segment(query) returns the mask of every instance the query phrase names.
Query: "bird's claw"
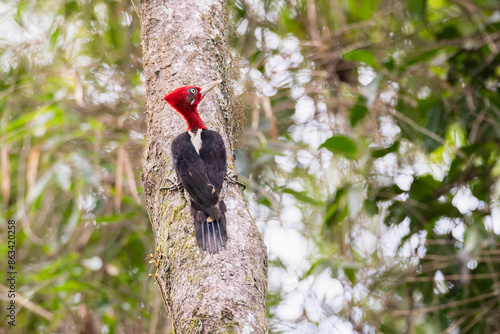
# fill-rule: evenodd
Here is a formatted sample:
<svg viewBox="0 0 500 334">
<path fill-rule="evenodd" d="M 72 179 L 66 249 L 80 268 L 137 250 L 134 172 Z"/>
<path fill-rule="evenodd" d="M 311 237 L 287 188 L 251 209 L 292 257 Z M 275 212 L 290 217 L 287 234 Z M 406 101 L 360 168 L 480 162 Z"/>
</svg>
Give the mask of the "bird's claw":
<svg viewBox="0 0 500 334">
<path fill-rule="evenodd" d="M 227 182 L 238 186 L 242 187 L 242 191 L 246 189 L 246 184 L 238 180 L 238 174 L 236 173 L 231 174 L 228 172 L 227 171 L 225 178 Z"/>
<path fill-rule="evenodd" d="M 173 181 L 169 178 L 167 178 L 163 181 L 168 181 L 172 185 L 168 186 L 162 187 L 159 189 L 160 191 L 165 190 L 169 191 L 167 192 L 178 191 L 183 191 L 184 189 L 184 187 L 182 183 Z"/>
</svg>

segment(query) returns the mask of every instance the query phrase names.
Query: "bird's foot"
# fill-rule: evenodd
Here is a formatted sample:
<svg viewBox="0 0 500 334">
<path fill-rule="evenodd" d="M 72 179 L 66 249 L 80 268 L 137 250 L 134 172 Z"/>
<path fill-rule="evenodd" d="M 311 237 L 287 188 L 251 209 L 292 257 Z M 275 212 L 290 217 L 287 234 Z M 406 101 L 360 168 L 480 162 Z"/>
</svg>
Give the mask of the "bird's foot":
<svg viewBox="0 0 500 334">
<path fill-rule="evenodd" d="M 180 192 L 184 190 L 184 187 L 182 183 L 178 182 L 175 181 L 169 178 L 167 178 L 163 180 L 166 181 L 170 183 L 170 185 L 168 186 L 162 187 L 159 189 L 160 191 L 165 190 L 169 192 L 176 191 L 180 191 Z"/>
<path fill-rule="evenodd" d="M 237 173 L 233 171 L 228 171 L 230 172 L 227 172 L 225 177 L 226 181 L 226 182 L 242 187 L 242 191 L 246 189 L 246 184 L 238 180 L 238 175 Z"/>
</svg>

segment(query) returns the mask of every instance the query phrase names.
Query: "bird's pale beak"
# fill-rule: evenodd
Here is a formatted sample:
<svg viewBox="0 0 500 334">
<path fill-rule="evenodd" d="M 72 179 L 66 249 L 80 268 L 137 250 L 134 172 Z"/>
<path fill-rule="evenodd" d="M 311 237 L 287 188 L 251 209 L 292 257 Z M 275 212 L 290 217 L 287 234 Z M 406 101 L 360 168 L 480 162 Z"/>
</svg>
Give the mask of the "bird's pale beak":
<svg viewBox="0 0 500 334">
<path fill-rule="evenodd" d="M 213 82 L 212 82 L 201 87 L 201 91 L 200 92 L 203 98 L 204 95 L 215 87 L 222 82 L 222 80 L 218 80 Z"/>
</svg>

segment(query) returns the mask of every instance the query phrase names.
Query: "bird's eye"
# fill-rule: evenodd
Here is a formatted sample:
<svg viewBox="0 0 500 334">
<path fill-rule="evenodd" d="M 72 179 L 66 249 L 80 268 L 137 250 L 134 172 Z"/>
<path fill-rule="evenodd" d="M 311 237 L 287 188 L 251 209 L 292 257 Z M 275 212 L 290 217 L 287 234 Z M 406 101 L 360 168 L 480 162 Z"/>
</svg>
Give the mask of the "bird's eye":
<svg viewBox="0 0 500 334">
<path fill-rule="evenodd" d="M 189 90 L 191 94 L 192 92 L 193 94 L 196 93 L 196 89 L 195 88 L 192 88 Z"/>
</svg>

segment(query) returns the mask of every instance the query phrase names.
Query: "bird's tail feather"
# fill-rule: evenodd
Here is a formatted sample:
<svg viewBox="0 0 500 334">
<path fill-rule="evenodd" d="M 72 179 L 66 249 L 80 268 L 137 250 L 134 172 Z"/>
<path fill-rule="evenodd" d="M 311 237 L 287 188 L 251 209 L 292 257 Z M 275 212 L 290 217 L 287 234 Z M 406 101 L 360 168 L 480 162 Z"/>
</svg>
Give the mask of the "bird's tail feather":
<svg viewBox="0 0 500 334">
<path fill-rule="evenodd" d="M 200 224 L 199 230 L 195 232 L 198 245 L 201 251 L 206 251 L 209 253 L 217 253 L 224 247 L 226 247 L 227 237 L 227 233 L 225 224 L 222 224 L 221 219 L 210 222 L 206 221 Z"/>
<path fill-rule="evenodd" d="M 221 203 L 220 210 L 220 215 L 219 219 L 211 221 L 210 222 L 205 219 L 201 221 L 195 221 L 195 234 L 198 246 L 202 252 L 206 251 L 211 254 L 218 253 L 221 249 L 226 247 L 227 239 L 227 233 L 225 215 L 225 205 Z"/>
</svg>

